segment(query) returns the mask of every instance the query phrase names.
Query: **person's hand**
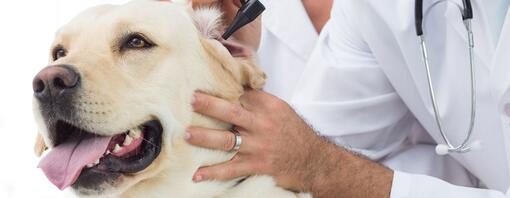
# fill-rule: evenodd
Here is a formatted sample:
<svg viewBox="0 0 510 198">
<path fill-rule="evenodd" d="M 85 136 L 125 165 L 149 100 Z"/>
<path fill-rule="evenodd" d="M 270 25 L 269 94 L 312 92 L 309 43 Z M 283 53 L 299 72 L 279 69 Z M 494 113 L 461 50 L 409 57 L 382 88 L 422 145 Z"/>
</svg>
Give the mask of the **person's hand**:
<svg viewBox="0 0 510 198">
<path fill-rule="evenodd" d="M 323 166 L 326 160 L 332 157 L 325 147 L 331 146 L 321 139 L 296 113 L 287 103 L 263 91 L 249 91 L 240 98 L 241 105 L 230 103 L 224 100 L 197 92 L 193 104 L 195 111 L 235 125 L 235 129 L 241 134 L 243 142 L 237 154 L 229 161 L 216 165 L 201 168 L 195 173 L 193 180 L 197 182 L 211 179 L 226 180 L 251 175 L 261 174 L 273 176 L 279 186 L 296 191 L 309 191 L 316 178 L 321 178 L 319 173 L 326 172 Z M 226 151 L 230 151 L 235 143 L 235 135 L 227 130 L 217 130 L 195 127 L 188 128 L 186 137 L 188 142 L 198 146 Z"/>
<path fill-rule="evenodd" d="M 232 38 L 244 45 L 248 46 L 255 51 L 257 50 L 260 42 L 261 32 L 261 19 L 260 15 L 257 19 L 243 27 L 233 34 Z M 194 7 L 198 6 L 214 4 L 216 3 L 220 5 L 222 10 L 224 13 L 224 22 L 226 26 L 230 25 L 234 18 L 237 12 L 241 6 L 240 0 L 192 0 L 193 5 Z"/>
<path fill-rule="evenodd" d="M 248 91 L 240 99 L 241 104 L 236 104 L 211 96 L 196 92 L 193 107 L 196 112 L 233 124 L 242 137 L 243 142 L 237 154 L 229 161 L 219 164 L 200 168 L 192 178 L 196 182 L 207 180 L 227 180 L 252 175 L 271 175 L 276 181 L 278 186 L 295 191 L 312 193 L 314 197 L 389 197 L 393 176 L 393 172 L 387 168 L 358 155 L 329 143 L 316 135 L 312 128 L 305 123 L 287 103 L 267 93 L 260 91 Z M 216 130 L 192 126 L 186 132 L 186 140 L 191 144 L 207 148 L 226 151 L 230 151 L 235 144 L 235 135 L 227 130 Z"/>
</svg>

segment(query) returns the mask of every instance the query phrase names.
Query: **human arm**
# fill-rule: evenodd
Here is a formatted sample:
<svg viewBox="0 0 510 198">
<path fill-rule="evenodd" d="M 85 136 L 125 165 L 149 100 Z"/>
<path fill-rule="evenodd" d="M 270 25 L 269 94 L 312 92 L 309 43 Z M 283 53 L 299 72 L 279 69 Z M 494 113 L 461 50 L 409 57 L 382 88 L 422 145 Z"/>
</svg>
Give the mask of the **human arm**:
<svg viewBox="0 0 510 198">
<path fill-rule="evenodd" d="M 243 143 L 239 151 L 232 160 L 222 164 L 201 168 L 194 176 L 195 181 L 201 180 L 218 179 L 223 180 L 256 174 L 272 175 L 280 186 L 296 191 L 310 192 L 317 197 L 388 197 L 391 186 L 392 171 L 378 164 L 331 144 L 317 135 L 294 111 L 287 103 L 269 94 L 259 91 L 250 91 L 241 97 L 241 105 L 233 104 L 217 98 L 199 93 L 195 93 L 195 99 L 193 106 L 197 112 L 205 114 L 236 125 L 243 138 Z M 233 144 L 233 134 L 227 131 L 220 131 L 193 127 L 188 130 L 188 142 L 196 145 L 214 149 L 229 150 Z"/>
<path fill-rule="evenodd" d="M 365 155 L 400 171 L 395 171 L 392 186 L 392 197 L 505 197 L 502 193 L 495 190 L 463 187 L 459 185 L 479 187 L 478 180 L 465 169 L 460 163 L 449 156 L 439 156 L 435 154 L 434 148 L 437 143 L 433 140 L 415 117 L 412 111 L 416 112 L 416 105 L 402 99 L 407 95 L 394 89 L 393 85 L 406 86 L 410 89 L 414 89 L 412 81 L 404 81 L 408 78 L 405 68 L 401 68 L 397 74 L 406 77 L 398 78 L 392 78 L 392 83 L 387 75 L 389 68 L 384 68 L 381 64 L 386 57 L 381 58 L 374 55 L 373 44 L 362 37 L 370 28 L 359 30 L 358 26 L 353 26 L 354 18 L 359 17 L 346 14 L 341 9 L 349 10 L 355 13 L 360 13 L 348 5 L 350 1 L 342 1 L 342 8 L 337 4 L 334 9 L 333 15 L 333 21 L 328 24 L 320 38 L 319 45 L 311 59 L 309 68 L 298 86 L 302 88 L 296 95 L 293 105 L 328 138 L 338 144 Z M 394 39 L 388 36 L 385 27 L 380 27 L 381 31 L 376 34 L 381 35 L 378 39 L 385 50 L 390 52 L 389 59 L 398 59 L 391 63 L 399 63 L 400 53 L 399 48 L 395 49 Z M 457 185 L 450 184 L 437 178 L 442 178 Z M 403 173 L 408 171 L 418 174 Z M 364 24 L 358 21 L 354 24 Z M 408 106 L 415 108 L 411 111 Z"/>
<path fill-rule="evenodd" d="M 193 179 L 197 182 L 214 179 L 225 180 L 256 174 L 270 175 L 274 177 L 278 185 L 291 190 L 309 192 L 315 197 L 389 197 L 398 198 L 411 197 L 415 198 L 428 197 L 504 198 L 504 194 L 495 190 L 471 188 L 453 185 L 433 177 L 422 175 L 393 171 L 359 155 L 336 146 L 317 136 L 309 126 L 284 102 L 266 93 L 259 91 L 250 91 L 243 96 L 241 102 L 244 107 L 204 94 L 196 93 L 193 105 L 196 111 L 237 125 L 237 129 L 243 137 L 243 143 L 240 150 L 231 161 L 199 169 Z M 234 143 L 234 137 L 231 132 L 192 127 L 187 132 L 187 141 L 198 146 L 228 151 Z"/>
</svg>

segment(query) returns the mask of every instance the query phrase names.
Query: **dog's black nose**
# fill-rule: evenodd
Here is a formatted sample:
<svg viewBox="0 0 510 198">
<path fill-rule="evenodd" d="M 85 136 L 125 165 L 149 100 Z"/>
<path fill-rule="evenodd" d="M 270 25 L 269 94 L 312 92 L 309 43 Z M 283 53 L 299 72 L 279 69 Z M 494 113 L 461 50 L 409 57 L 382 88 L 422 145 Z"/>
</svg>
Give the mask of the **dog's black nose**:
<svg viewBox="0 0 510 198">
<path fill-rule="evenodd" d="M 55 66 L 50 66 L 45 68 L 38 73 L 35 77 L 33 81 L 33 87 L 34 95 L 40 100 L 53 98 L 58 97 L 67 92 L 70 92 L 78 86 L 80 78 L 79 74 L 69 66 L 65 65 L 59 65 Z"/>
</svg>

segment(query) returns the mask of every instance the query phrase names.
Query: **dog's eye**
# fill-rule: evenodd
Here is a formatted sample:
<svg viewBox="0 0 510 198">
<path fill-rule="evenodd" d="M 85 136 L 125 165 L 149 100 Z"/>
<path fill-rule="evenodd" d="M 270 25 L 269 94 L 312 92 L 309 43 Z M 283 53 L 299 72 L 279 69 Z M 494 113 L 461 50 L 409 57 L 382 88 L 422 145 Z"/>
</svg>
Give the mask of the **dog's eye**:
<svg viewBox="0 0 510 198">
<path fill-rule="evenodd" d="M 122 46 L 123 48 L 130 49 L 140 49 L 149 48 L 153 46 L 153 44 L 148 41 L 143 37 L 139 35 L 131 35 Z"/>
<path fill-rule="evenodd" d="M 55 61 L 61 58 L 66 56 L 67 55 L 67 51 L 64 48 L 60 47 L 56 47 L 53 51 L 52 56 L 54 61 Z"/>
<path fill-rule="evenodd" d="M 146 46 L 147 44 L 143 39 L 135 37 L 136 38 L 133 38 L 129 41 L 128 46 L 134 48 L 142 48 Z"/>
</svg>

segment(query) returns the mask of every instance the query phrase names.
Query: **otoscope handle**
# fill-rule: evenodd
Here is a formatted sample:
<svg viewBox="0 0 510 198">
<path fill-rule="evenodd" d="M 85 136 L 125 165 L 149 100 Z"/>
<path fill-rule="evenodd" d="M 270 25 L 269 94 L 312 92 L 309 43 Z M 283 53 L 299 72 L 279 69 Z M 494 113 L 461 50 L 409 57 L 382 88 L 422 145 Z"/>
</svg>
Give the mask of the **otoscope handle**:
<svg viewBox="0 0 510 198">
<path fill-rule="evenodd" d="M 227 40 L 231 35 L 242 27 L 256 19 L 265 9 L 264 5 L 257 0 L 248 0 L 248 1 L 243 3 L 243 4 L 237 13 L 233 21 L 222 36 L 223 39 Z"/>
</svg>

